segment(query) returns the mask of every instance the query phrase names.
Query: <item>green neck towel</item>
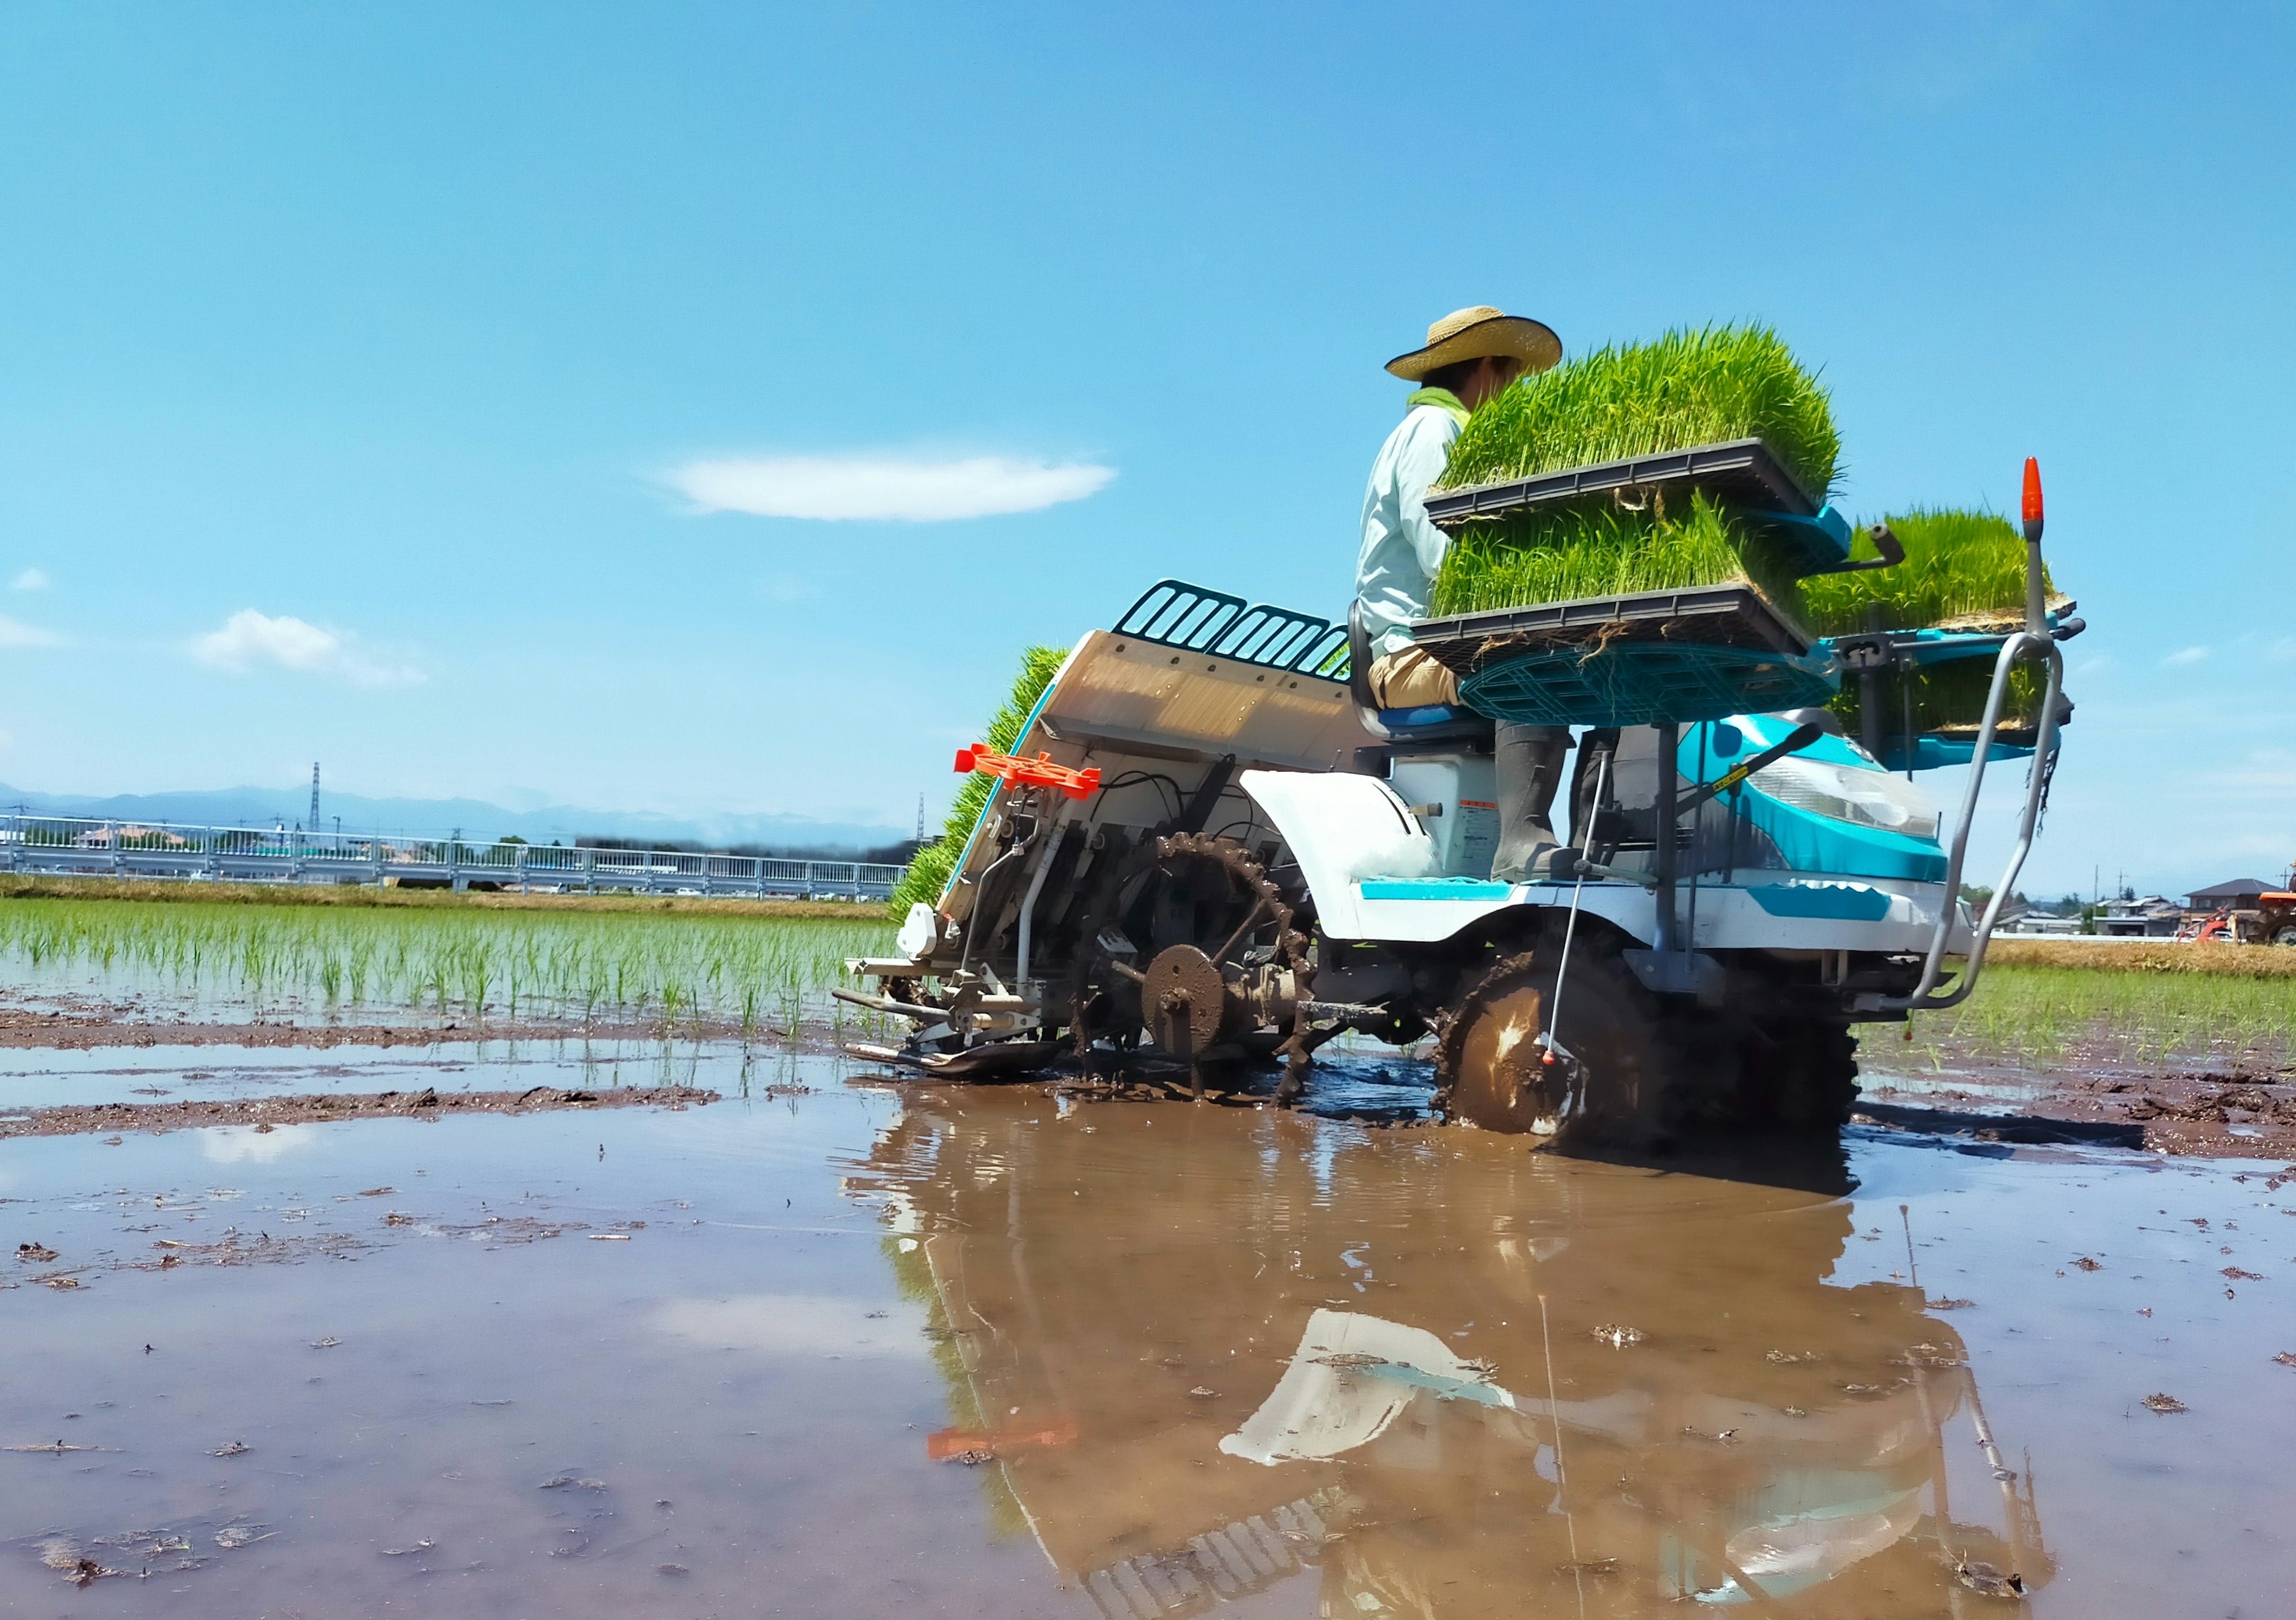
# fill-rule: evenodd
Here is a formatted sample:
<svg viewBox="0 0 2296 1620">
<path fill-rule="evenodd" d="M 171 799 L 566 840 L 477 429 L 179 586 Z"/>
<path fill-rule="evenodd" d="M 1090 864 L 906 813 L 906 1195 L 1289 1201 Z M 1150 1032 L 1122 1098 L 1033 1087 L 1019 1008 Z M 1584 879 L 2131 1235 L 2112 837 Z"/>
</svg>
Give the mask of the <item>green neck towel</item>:
<svg viewBox="0 0 2296 1620">
<path fill-rule="evenodd" d="M 1464 429 L 1472 413 L 1450 390 L 1437 387 L 1424 387 L 1414 391 L 1406 399 L 1406 409 L 1424 405 L 1432 405 L 1449 413 Z"/>
</svg>

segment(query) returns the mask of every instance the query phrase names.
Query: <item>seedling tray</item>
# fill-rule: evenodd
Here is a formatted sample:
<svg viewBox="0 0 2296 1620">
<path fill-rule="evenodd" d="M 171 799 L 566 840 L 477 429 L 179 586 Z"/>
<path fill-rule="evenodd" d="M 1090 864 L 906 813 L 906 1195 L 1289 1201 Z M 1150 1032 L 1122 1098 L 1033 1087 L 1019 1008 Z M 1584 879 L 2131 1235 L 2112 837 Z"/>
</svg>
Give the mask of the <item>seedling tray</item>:
<svg viewBox="0 0 2296 1620">
<path fill-rule="evenodd" d="M 1584 650 L 1556 648 L 1496 659 L 1461 684 L 1460 702 L 1495 720 L 1519 724 L 1611 726 L 1695 723 L 1742 714 L 1768 713 L 1824 705 L 1839 691 L 1833 666 L 1824 659 L 1711 644 L 1631 642 Z"/>
<path fill-rule="evenodd" d="M 1616 492 L 1693 487 L 1748 505 L 1805 518 L 1815 517 L 1820 506 L 1780 464 L 1760 439 L 1748 438 L 1638 456 L 1431 494 L 1424 502 L 1430 518 L 1441 527 L 1533 507 Z"/>
<path fill-rule="evenodd" d="M 1414 639 L 1461 678 L 1461 702 L 1488 717 L 1521 724 L 1616 725 L 1695 721 L 1824 703 L 1839 689 L 1832 662 L 1748 585 L 1723 585 L 1492 610 L 1420 623 Z"/>
<path fill-rule="evenodd" d="M 1475 675 L 1495 659 L 1558 648 L 1580 651 L 1591 646 L 1636 642 L 1725 646 L 1798 657 L 1810 653 L 1811 642 L 1749 585 L 1726 584 L 1495 610 L 1420 622 L 1413 630 L 1414 642 L 1463 678 Z"/>
<path fill-rule="evenodd" d="M 1810 573 L 1837 569 L 1848 558 L 1850 533 L 1846 519 L 1811 497 L 1757 438 L 1628 458 L 1432 494 L 1424 502 L 1430 520 L 1444 529 L 1527 510 L 1605 495 L 1629 500 L 1702 491 L 1739 508 L 1742 515 L 1775 529 L 1796 544 Z"/>
</svg>

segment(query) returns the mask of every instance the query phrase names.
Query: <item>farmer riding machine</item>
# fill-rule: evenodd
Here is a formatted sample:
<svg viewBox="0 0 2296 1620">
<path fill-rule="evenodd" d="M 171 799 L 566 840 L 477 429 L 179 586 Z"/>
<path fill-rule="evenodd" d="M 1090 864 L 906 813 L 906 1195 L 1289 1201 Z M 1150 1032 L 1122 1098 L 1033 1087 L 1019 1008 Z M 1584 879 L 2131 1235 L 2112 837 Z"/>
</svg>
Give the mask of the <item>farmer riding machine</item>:
<svg viewBox="0 0 2296 1620">
<path fill-rule="evenodd" d="M 2038 474 L 2027 466 L 2026 602 L 2019 619 L 1949 650 L 1992 662 L 1981 716 L 1956 738 L 1889 729 L 1874 674 L 1943 656 L 1931 630 L 1800 640 L 1756 592 L 1736 585 L 1560 602 L 1422 622 L 1414 637 L 1462 675 L 1460 708 L 1383 712 L 1372 701 L 1364 630 L 1167 579 L 1073 646 L 1006 749 L 967 749 L 956 766 L 993 783 L 938 902 L 912 906 L 893 956 L 848 964 L 877 988 L 839 995 L 913 1025 L 900 1044 L 854 1050 L 929 1075 L 972 1078 L 1078 1068 L 1201 1094 L 1244 1092 L 1252 1066 L 1283 1062 L 1278 1100 L 1298 1096 L 1316 1049 L 1347 1032 L 1403 1047 L 1432 1038 L 1439 1103 L 1452 1117 L 1553 1141 L 1603 1140 L 1650 1145 L 1707 1127 L 1831 1132 L 1856 1098 L 1855 1025 L 1956 1005 L 1977 983 L 1992 927 L 2032 841 L 2063 718 L 2060 642 L 2081 627 L 2044 598 Z M 1447 526 L 1519 503 L 1755 484 L 1819 572 L 1888 567 L 1901 552 L 1885 528 L 1854 562 L 1848 523 L 1812 503 L 1749 440 L 1430 497 L 1429 514 Z M 1494 719 L 1581 726 L 1563 859 L 1525 883 L 1493 880 L 1499 818 L 1492 748 Z M 2032 756 L 2012 855 L 1974 925 L 1956 902 L 1972 815 L 1990 760 Z M 1942 763 L 1967 767 L 1962 813 L 1948 830 L 1911 774 Z M 1858 736 L 1829 708 L 1848 677 L 1867 693 Z M 2021 731 L 2004 716 L 2015 680 L 2043 699 Z"/>
</svg>

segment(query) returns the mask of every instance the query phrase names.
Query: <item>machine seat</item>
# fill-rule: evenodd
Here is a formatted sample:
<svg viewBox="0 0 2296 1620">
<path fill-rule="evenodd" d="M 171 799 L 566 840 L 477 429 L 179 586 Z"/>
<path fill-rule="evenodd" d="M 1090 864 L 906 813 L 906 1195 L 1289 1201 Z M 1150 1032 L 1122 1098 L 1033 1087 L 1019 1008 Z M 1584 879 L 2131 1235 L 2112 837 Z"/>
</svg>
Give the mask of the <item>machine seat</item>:
<svg viewBox="0 0 2296 1620">
<path fill-rule="evenodd" d="M 1377 721 L 1382 729 L 1393 735 L 1414 732 L 1424 728 L 1488 725 L 1491 723 L 1464 707 L 1431 706 L 1401 709 L 1381 709 L 1376 711 Z"/>
<path fill-rule="evenodd" d="M 1368 680 L 1373 656 L 1359 601 L 1350 605 L 1348 619 L 1350 689 L 1365 729 L 1382 742 L 1392 746 L 1439 745 L 1451 743 L 1488 746 L 1494 731 L 1492 720 L 1464 707 L 1443 705 L 1386 710 L 1376 707 Z"/>
</svg>

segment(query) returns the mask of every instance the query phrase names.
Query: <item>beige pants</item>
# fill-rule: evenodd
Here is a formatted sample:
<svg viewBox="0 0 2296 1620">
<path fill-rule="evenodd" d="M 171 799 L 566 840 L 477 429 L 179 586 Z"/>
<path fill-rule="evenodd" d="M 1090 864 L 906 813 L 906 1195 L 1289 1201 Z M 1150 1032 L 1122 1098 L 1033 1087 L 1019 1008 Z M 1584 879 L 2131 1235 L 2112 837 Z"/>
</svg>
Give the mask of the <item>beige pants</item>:
<svg viewBox="0 0 2296 1620">
<path fill-rule="evenodd" d="M 1458 694 L 1456 677 L 1448 668 L 1416 646 L 1377 657 L 1369 672 L 1369 683 L 1377 705 L 1383 710 L 1457 705 Z"/>
</svg>

